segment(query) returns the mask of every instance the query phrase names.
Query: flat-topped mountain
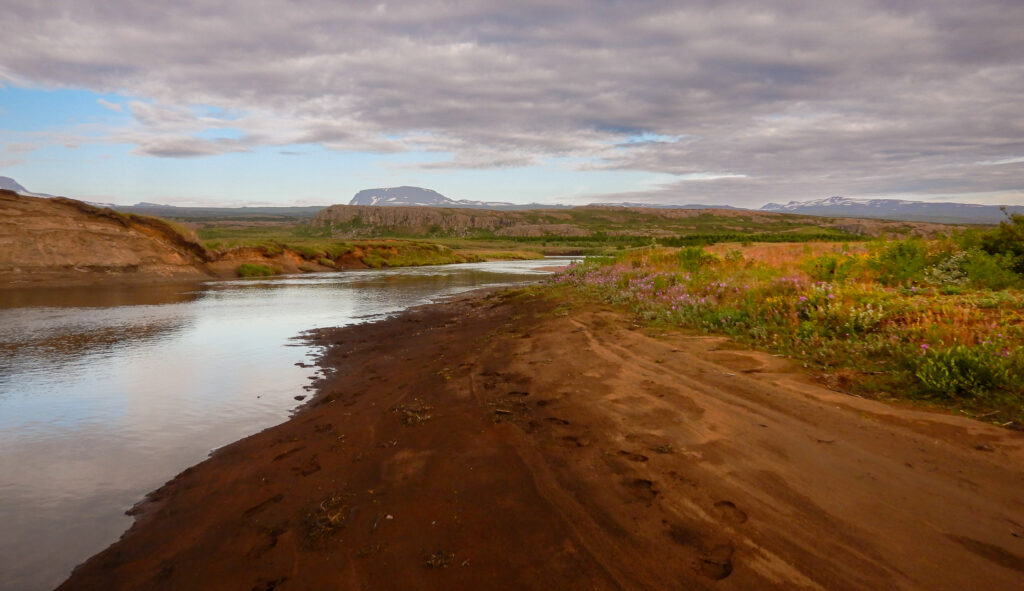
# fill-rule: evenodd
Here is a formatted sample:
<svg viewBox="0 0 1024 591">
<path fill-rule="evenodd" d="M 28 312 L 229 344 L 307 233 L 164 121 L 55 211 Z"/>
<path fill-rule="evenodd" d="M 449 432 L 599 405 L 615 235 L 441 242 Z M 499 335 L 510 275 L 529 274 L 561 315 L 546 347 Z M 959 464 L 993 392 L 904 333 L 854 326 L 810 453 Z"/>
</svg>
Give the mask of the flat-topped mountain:
<svg viewBox="0 0 1024 591">
<path fill-rule="evenodd" d="M 376 205 L 397 206 L 423 206 L 454 207 L 458 206 L 458 202 L 449 198 L 434 190 L 410 186 L 402 186 L 398 187 L 366 189 L 357 192 L 348 205 L 359 205 L 372 206 Z"/>
<path fill-rule="evenodd" d="M 568 206 L 532 203 L 528 204 L 519 204 L 507 202 L 490 202 L 471 200 L 453 200 L 434 190 L 419 187 L 408 186 L 368 189 L 359 191 L 347 205 L 370 206 L 406 207 L 406 206 L 502 210 L 560 209 Z"/>
<path fill-rule="evenodd" d="M 503 211 L 542 210 L 560 210 L 571 209 L 575 206 L 556 204 L 543 204 L 539 203 L 519 204 L 508 202 L 494 202 L 471 200 L 453 200 L 434 190 L 410 186 L 360 190 L 347 205 L 371 206 L 404 207 L 408 206 L 471 209 L 483 209 Z M 592 203 L 591 206 L 657 209 L 739 209 L 729 205 L 677 204 L 651 204 L 627 202 L 609 202 L 607 203 Z"/>
<path fill-rule="evenodd" d="M 835 196 L 827 198 L 807 201 L 791 201 L 786 204 L 769 203 L 762 207 L 762 211 L 822 216 L 836 216 L 947 223 L 963 223 L 996 224 L 1006 219 L 1001 206 L 959 203 L 944 203 L 889 199 L 857 199 Z M 1024 213 L 1024 206 L 1006 206 L 1007 213 Z"/>
</svg>

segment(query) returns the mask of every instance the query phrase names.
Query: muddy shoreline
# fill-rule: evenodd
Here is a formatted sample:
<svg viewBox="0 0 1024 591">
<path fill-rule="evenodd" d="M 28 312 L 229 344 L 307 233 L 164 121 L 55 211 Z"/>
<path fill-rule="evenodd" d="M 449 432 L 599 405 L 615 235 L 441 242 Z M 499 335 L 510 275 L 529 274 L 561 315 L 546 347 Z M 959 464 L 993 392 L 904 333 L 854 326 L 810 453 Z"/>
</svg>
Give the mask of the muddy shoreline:
<svg viewBox="0 0 1024 591">
<path fill-rule="evenodd" d="M 379 323 L 316 331 L 312 338 L 326 347 L 315 397 L 289 421 L 220 449 L 211 458 L 181 473 L 135 508 L 136 524 L 117 542 L 76 569 L 60 589 L 713 589 L 1018 589 L 1024 573 L 1024 436 L 956 416 L 903 408 L 837 394 L 814 383 L 788 360 L 731 348 L 725 338 L 646 333 L 621 313 L 599 306 L 569 307 L 522 290 L 471 295 L 415 309 Z"/>
</svg>

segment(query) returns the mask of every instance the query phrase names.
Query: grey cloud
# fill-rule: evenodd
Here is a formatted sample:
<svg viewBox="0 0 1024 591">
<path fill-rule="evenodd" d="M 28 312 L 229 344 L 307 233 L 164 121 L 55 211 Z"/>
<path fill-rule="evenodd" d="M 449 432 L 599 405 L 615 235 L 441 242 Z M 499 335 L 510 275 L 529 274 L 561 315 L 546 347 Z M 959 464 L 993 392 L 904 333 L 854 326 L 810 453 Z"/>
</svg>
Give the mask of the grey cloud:
<svg viewBox="0 0 1024 591">
<path fill-rule="evenodd" d="M 199 138 L 168 138 L 155 140 L 145 139 L 139 140 L 139 144 L 134 152 L 143 155 L 173 158 L 185 158 L 206 156 L 234 152 L 242 152 L 249 151 L 249 147 L 242 141 L 222 139 L 210 140 Z"/>
<path fill-rule="evenodd" d="M 20 83 L 81 86 L 107 92 L 124 90 L 148 100 L 131 104 L 135 126 L 118 137 L 132 137 L 140 153 L 162 156 L 204 155 L 268 145 L 318 143 L 333 149 L 387 152 L 418 149 L 451 154 L 450 160 L 424 165 L 433 168 L 513 167 L 535 164 L 549 157 L 575 157 L 597 168 L 626 169 L 683 175 L 703 172 L 741 174 L 747 178 L 681 182 L 648 195 L 652 199 L 730 199 L 739 204 L 830 195 L 1012 191 L 1024 199 L 1023 164 L 979 165 L 1024 156 L 1024 114 L 1018 104 L 1024 89 L 1024 66 L 1019 57 L 1024 4 L 1016 0 L 795 1 L 731 2 L 551 2 L 443 1 L 364 3 L 260 1 L 45 2 L 11 0 L 0 17 L 6 40 L 0 77 Z M 194 138 L 201 129 L 219 124 L 239 129 L 247 139 L 232 142 Z M 685 137 L 685 141 L 620 146 L 628 136 L 642 132 Z M 230 123 L 195 114 L 187 105 L 212 105 L 241 115 Z"/>
</svg>

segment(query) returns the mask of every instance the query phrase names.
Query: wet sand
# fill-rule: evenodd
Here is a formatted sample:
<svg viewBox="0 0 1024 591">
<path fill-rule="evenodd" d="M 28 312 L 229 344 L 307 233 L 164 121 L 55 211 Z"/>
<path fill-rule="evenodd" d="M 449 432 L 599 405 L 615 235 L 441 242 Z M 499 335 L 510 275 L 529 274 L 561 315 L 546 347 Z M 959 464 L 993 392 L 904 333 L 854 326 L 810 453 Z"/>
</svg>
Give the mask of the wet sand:
<svg viewBox="0 0 1024 591">
<path fill-rule="evenodd" d="M 887 405 L 836 393 L 815 383 L 787 359 L 729 348 L 727 339 L 646 333 L 621 313 L 595 306 L 566 310 L 551 300 L 495 293 L 414 309 L 382 323 L 319 331 L 315 337 L 329 347 L 321 363 L 330 370 L 315 397 L 292 420 L 226 447 L 165 485 L 136 508 L 136 523 L 121 540 L 79 567 L 61 589 L 987 589 L 1021 589 L 1024 570 L 1024 435 L 955 416 Z"/>
</svg>

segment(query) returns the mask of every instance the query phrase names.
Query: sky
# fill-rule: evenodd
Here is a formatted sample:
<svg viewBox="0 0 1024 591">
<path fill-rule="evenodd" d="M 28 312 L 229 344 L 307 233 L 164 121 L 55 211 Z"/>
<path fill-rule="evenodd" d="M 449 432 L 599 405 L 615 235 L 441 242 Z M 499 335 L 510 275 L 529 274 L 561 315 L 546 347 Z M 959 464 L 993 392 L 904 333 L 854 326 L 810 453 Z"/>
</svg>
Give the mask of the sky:
<svg viewBox="0 0 1024 591">
<path fill-rule="evenodd" d="M 619 1 L 476 1 L 342 2 L 335 0 L 46 0 L 5 0 L 0 16 L 0 175 L 12 177 L 32 191 L 124 204 L 142 201 L 179 205 L 310 204 L 346 203 L 360 189 L 406 185 L 429 187 L 453 199 L 576 204 L 613 201 L 743 206 L 833 196 L 1024 205 L 1024 3 L 1019 0 Z"/>
</svg>

